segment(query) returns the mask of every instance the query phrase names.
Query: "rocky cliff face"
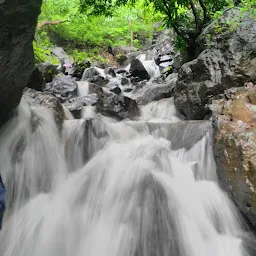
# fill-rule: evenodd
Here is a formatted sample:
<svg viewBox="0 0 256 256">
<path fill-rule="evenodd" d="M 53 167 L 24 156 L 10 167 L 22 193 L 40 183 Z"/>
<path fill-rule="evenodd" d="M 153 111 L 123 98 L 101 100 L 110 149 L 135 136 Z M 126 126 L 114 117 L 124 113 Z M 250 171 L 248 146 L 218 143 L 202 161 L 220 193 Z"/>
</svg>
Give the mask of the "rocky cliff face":
<svg viewBox="0 0 256 256">
<path fill-rule="evenodd" d="M 34 60 L 32 44 L 33 39 L 38 16 L 40 12 L 40 8 L 42 0 L 28 0 L 24 1 L 20 0 L 1 0 L 0 3 L 0 61 L 0 123 L 1 126 L 8 118 L 19 103 L 22 95 L 22 90 L 27 84 L 34 67 Z"/>
<path fill-rule="evenodd" d="M 215 135 L 215 151 L 218 175 L 221 183 L 238 206 L 252 224 L 253 227 L 256 228 L 256 87 L 252 86 L 252 88 L 233 88 L 226 91 L 221 99 L 214 100 L 212 105 Z"/>
<path fill-rule="evenodd" d="M 188 119 L 204 119 L 209 118 L 212 110 L 212 117 L 214 129 L 215 155 L 217 166 L 217 170 L 221 185 L 227 191 L 241 211 L 250 222 L 252 227 L 256 230 L 256 85 L 256 26 L 255 19 L 246 16 L 242 18 L 238 9 L 229 9 L 220 20 L 213 21 L 203 32 L 199 38 L 199 42 L 205 49 L 197 59 L 183 65 L 179 71 L 178 78 L 174 93 L 176 108 Z"/>
<path fill-rule="evenodd" d="M 256 64 L 256 30 L 255 21 L 248 17 L 240 18 L 240 12 L 235 9 L 231 9 L 218 21 L 213 21 L 203 32 L 200 38 L 200 43 L 208 48 L 200 54 L 198 58 L 182 66 L 179 72 L 177 85 L 175 89 L 175 105 L 180 112 L 185 115 L 187 119 L 203 119 L 207 113 L 206 103 L 214 96 L 223 93 L 227 88 L 243 86 L 245 82 L 250 81 L 254 82 L 256 79 L 256 74 L 255 70 Z M 227 26 L 227 21 L 231 21 L 234 25 Z"/>
</svg>

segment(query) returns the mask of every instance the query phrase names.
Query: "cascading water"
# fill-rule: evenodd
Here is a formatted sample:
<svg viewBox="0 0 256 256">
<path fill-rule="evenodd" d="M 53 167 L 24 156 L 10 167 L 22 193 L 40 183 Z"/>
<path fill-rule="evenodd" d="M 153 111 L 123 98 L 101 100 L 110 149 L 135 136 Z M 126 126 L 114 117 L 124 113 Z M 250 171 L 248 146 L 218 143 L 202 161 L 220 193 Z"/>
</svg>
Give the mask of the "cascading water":
<svg viewBox="0 0 256 256">
<path fill-rule="evenodd" d="M 0 131 L 0 169 L 7 191 L 7 210 L 4 217 L 3 229 L 0 233 L 0 256 L 100 256 L 105 255 L 122 256 L 253 256 L 256 252 L 252 235 L 247 232 L 235 208 L 227 196 L 218 186 L 212 150 L 212 133 L 210 121 L 182 121 L 182 117 L 177 115 L 172 99 L 165 99 L 157 102 L 153 102 L 141 108 L 141 117 L 136 121 L 127 120 L 120 122 L 96 114 L 91 118 L 83 118 L 79 120 L 66 120 L 61 131 L 57 129 L 51 112 L 23 101 L 16 116 Z M 87 83 L 82 82 L 79 89 L 81 96 L 88 94 Z"/>
</svg>

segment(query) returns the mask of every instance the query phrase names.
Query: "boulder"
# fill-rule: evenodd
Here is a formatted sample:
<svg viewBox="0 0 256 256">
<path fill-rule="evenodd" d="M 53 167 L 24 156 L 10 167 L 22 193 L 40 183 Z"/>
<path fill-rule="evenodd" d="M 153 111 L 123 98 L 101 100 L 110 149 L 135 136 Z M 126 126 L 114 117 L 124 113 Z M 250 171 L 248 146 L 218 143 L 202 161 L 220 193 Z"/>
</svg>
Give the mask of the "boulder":
<svg viewBox="0 0 256 256">
<path fill-rule="evenodd" d="M 221 184 L 233 200 L 244 215 L 256 230 L 256 88 L 242 88 L 234 88 L 227 90 L 221 98 L 215 99 L 210 107 L 213 112 L 214 140 L 215 148 L 215 157 L 217 165 L 217 172 Z"/>
<path fill-rule="evenodd" d="M 127 55 L 120 54 L 116 56 L 116 62 L 121 66 L 125 65 L 125 64 L 128 60 L 128 59 Z"/>
<path fill-rule="evenodd" d="M 34 69 L 34 60 L 32 43 L 34 36 L 36 26 L 42 0 L 33 0 L 21 1 L 10 0 L 6 1 L 0 1 L 0 15 L 1 19 L 0 24 L 0 70 L 0 103 L 1 107 L 0 112 L 0 126 L 11 116 L 12 112 L 18 105 L 22 96 L 23 89 L 27 84 Z"/>
<path fill-rule="evenodd" d="M 203 119 L 209 110 L 205 107 L 210 97 L 223 93 L 228 88 L 243 86 L 244 82 L 249 81 L 255 82 L 256 78 L 256 28 L 254 20 L 246 16 L 241 20 L 241 24 L 237 26 L 235 30 L 230 28 L 225 28 L 218 34 L 214 35 L 212 33 L 213 24 L 211 24 L 204 30 L 203 35 L 213 35 L 211 39 L 207 49 L 202 52 L 197 59 L 183 65 L 179 71 L 178 79 L 174 94 L 176 108 L 188 119 Z M 240 12 L 232 9 L 227 12 L 229 15 L 223 16 L 220 21 L 220 26 L 228 21 L 231 12 L 232 17 L 240 17 Z M 217 22 L 213 21 L 214 24 Z"/>
<path fill-rule="evenodd" d="M 118 95 L 122 93 L 122 89 L 121 91 L 120 87 L 116 86 L 114 86 L 108 90 L 110 90 L 110 91 Z"/>
<path fill-rule="evenodd" d="M 34 105 L 40 105 L 45 107 L 51 110 L 54 116 L 56 123 L 60 130 L 62 128 L 62 124 L 64 119 L 64 111 L 62 105 L 58 99 L 51 94 L 50 93 L 40 92 L 36 91 L 32 89 L 25 89 L 23 95 L 23 99 L 27 100 L 30 103 Z"/>
<path fill-rule="evenodd" d="M 88 60 L 84 60 L 84 61 L 74 63 L 73 68 L 74 70 L 72 76 L 73 76 L 79 79 L 82 79 L 83 74 L 86 68 L 90 68 L 91 65 L 89 61 Z"/>
<path fill-rule="evenodd" d="M 42 91 L 46 84 L 45 78 L 42 75 L 42 74 L 36 66 L 30 77 L 30 79 L 27 85 L 27 87 L 38 91 Z"/>
<path fill-rule="evenodd" d="M 112 117 L 118 119 L 116 120 L 128 119 L 126 118 L 132 119 L 140 115 L 140 112 L 137 104 L 136 101 L 125 96 L 113 94 L 107 95 L 109 94 L 105 94 L 103 98 L 96 107 L 96 111 L 104 115 Z"/>
<path fill-rule="evenodd" d="M 51 83 L 46 84 L 44 91 L 48 92 L 52 94 L 56 97 L 62 102 L 66 101 L 73 97 L 77 96 L 77 90 L 78 86 L 76 82 L 70 77 L 66 76 L 62 74 L 55 77 Z"/>
<path fill-rule="evenodd" d="M 173 42 L 172 42 L 175 37 L 173 32 L 171 29 L 167 29 L 160 31 L 155 31 L 161 27 L 156 28 L 154 32 L 153 30 L 153 44 L 152 48 L 155 53 L 155 58 L 157 59 L 159 56 L 173 54 L 174 52 L 174 46 Z M 160 24 L 156 25 L 159 26 L 159 25 Z"/>
<path fill-rule="evenodd" d="M 121 80 L 121 85 L 127 85 L 131 82 L 130 81 L 128 78 L 124 77 L 122 77 Z"/>
<path fill-rule="evenodd" d="M 141 81 L 142 80 L 149 80 L 150 78 L 150 77 L 147 71 L 140 60 L 139 59 L 136 59 L 132 60 L 130 68 L 130 72 L 133 77 L 139 77 Z"/>
<path fill-rule="evenodd" d="M 64 65 L 67 64 L 72 64 L 72 61 L 64 50 L 64 49 L 60 47 L 56 47 L 52 49 L 51 52 L 61 63 L 62 61 Z"/>
<path fill-rule="evenodd" d="M 150 82 L 145 85 L 135 93 L 139 97 L 135 97 L 138 104 L 146 104 L 152 101 L 156 101 L 161 99 L 166 98 L 172 97 L 174 93 L 174 89 L 176 85 L 177 77 L 177 73 L 172 73 L 174 74 L 169 75 L 165 81 L 160 81 L 157 83 L 150 83 Z"/>
<path fill-rule="evenodd" d="M 59 73 L 57 66 L 52 64 L 53 63 L 46 62 L 42 62 L 44 63 L 39 63 L 37 66 L 38 69 L 44 78 L 46 82 L 47 83 L 52 82 L 53 78 Z"/>
<path fill-rule="evenodd" d="M 98 75 L 96 76 L 95 76 L 91 78 L 87 79 L 88 82 L 96 84 L 100 86 L 104 86 L 110 81 L 104 78 L 106 77 L 100 76 L 102 75 Z"/>
<path fill-rule="evenodd" d="M 89 83 L 89 87 L 88 94 L 96 94 L 100 100 L 101 99 L 102 99 L 104 95 L 104 93 L 102 87 L 98 86 L 97 84 Z"/>
<path fill-rule="evenodd" d="M 106 68 L 104 71 L 106 75 L 109 75 L 113 77 L 116 77 L 116 74 L 114 69 L 112 68 Z"/>
<path fill-rule="evenodd" d="M 73 98 L 68 101 L 64 103 L 64 106 L 72 113 L 74 117 L 78 119 L 81 118 L 82 108 L 85 106 L 91 106 L 96 105 L 99 99 L 96 94 L 88 94 L 88 95 L 80 97 Z"/>
<path fill-rule="evenodd" d="M 90 79 L 96 76 L 100 75 L 100 73 L 99 69 L 94 67 L 89 67 L 91 68 L 86 68 L 84 71 L 82 78 L 83 81 Z"/>
</svg>

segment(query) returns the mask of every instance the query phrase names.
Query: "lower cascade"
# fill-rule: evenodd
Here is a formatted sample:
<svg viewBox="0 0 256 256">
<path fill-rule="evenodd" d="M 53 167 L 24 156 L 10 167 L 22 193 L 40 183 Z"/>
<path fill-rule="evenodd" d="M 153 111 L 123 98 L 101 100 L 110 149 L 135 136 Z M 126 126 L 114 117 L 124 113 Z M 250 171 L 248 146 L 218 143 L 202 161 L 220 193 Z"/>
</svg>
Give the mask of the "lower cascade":
<svg viewBox="0 0 256 256">
<path fill-rule="evenodd" d="M 47 109 L 33 105 L 23 100 L 15 117 L 2 128 L 0 136 L 0 164 L 1 174 L 6 187 L 6 210 L 0 235 L 0 256 L 105 256 L 251 256 L 256 255 L 254 238 L 229 198 L 219 187 L 213 158 L 211 122 L 207 121 L 184 121 L 176 113 L 172 99 L 165 99 L 154 103 L 150 103 L 141 109 L 141 116 L 135 121 L 126 120 L 118 122 L 95 113 L 90 119 L 84 114 L 82 119 L 65 120 L 61 130 L 56 126 L 52 113 Z"/>
</svg>

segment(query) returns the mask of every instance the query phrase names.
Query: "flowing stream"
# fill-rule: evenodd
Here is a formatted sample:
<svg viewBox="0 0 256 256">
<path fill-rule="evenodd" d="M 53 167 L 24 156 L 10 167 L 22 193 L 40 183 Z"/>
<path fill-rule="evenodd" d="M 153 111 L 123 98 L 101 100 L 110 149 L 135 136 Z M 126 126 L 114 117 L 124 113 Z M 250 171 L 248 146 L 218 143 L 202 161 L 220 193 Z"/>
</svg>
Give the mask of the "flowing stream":
<svg viewBox="0 0 256 256">
<path fill-rule="evenodd" d="M 172 98 L 150 103 L 141 108 L 141 117 L 136 121 L 127 120 L 120 122 L 102 116 L 85 108 L 81 119 L 66 120 L 60 132 L 56 126 L 51 111 L 34 105 L 22 100 L 17 114 L 0 132 L 0 171 L 7 189 L 6 200 L 6 211 L 4 217 L 3 228 L 0 233 L 0 256 L 164 256 L 255 256 L 253 237 L 246 229 L 243 222 L 236 209 L 226 194 L 219 188 L 212 148 L 212 134 L 211 123 L 207 121 L 184 121 L 176 112 Z M 86 94 L 88 90 L 87 84 L 79 83 L 80 94 Z"/>
</svg>

